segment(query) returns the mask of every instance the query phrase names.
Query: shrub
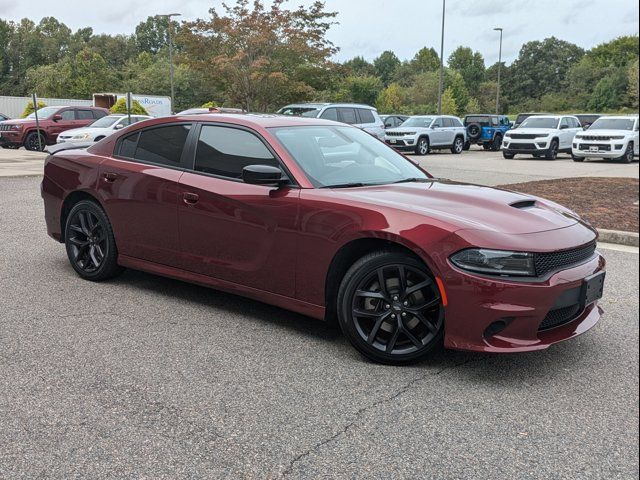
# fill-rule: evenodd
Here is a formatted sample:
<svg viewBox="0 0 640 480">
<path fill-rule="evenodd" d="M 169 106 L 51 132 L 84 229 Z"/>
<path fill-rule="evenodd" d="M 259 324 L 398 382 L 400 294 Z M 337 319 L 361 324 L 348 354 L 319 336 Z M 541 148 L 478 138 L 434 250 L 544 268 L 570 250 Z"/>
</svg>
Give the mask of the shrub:
<svg viewBox="0 0 640 480">
<path fill-rule="evenodd" d="M 26 106 L 20 118 L 24 118 L 26 117 L 34 111 L 33 101 L 29 101 Z M 44 102 L 38 100 L 37 104 L 39 109 L 43 108 L 47 106 Z"/>
<path fill-rule="evenodd" d="M 203 108 L 214 108 L 218 107 L 218 106 L 215 101 L 210 101 L 205 103 L 200 107 Z"/>
<path fill-rule="evenodd" d="M 121 97 L 123 98 L 118 99 L 114 105 L 110 109 L 110 113 L 115 114 L 127 114 L 126 97 Z M 131 114 L 136 115 L 149 115 L 145 108 L 136 100 L 132 100 Z"/>
</svg>

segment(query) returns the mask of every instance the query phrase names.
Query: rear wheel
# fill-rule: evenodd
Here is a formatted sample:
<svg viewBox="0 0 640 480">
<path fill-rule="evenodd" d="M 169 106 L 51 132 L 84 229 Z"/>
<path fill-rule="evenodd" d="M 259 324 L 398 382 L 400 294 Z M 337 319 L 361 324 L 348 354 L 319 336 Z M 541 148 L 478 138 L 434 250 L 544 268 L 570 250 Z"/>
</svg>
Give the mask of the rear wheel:
<svg viewBox="0 0 640 480">
<path fill-rule="evenodd" d="M 451 153 L 456 154 L 461 154 L 464 149 L 464 143 L 465 143 L 462 137 L 457 137 L 454 141 L 454 143 L 451 148 Z"/>
<path fill-rule="evenodd" d="M 414 363 L 424 359 L 432 349 L 441 343 L 444 330 L 444 311 L 438 287 L 431 274 L 419 260 L 403 253 L 388 251 L 378 251 L 367 255 L 356 262 L 346 274 L 340 286 L 337 304 L 341 329 L 356 349 L 371 360 L 388 364 L 403 364 Z"/>
<path fill-rule="evenodd" d="M 470 150 L 470 142 L 468 141 L 467 140 L 464 144 L 463 150 L 467 151 Z"/>
<path fill-rule="evenodd" d="M 109 279 L 121 273 L 123 269 L 117 264 L 117 249 L 111 225 L 104 211 L 95 203 L 91 201 L 84 200 L 76 204 L 71 210 L 67 218 L 65 229 L 65 242 L 68 258 L 73 268 L 82 278 L 93 281 L 99 281 Z"/>
<path fill-rule="evenodd" d="M 482 144 L 484 150 L 487 151 L 491 150 L 492 146 L 492 144 L 488 142 L 486 142 Z"/>
<path fill-rule="evenodd" d="M 550 160 L 556 160 L 558 155 L 558 153 L 559 145 L 557 140 L 552 140 L 551 144 L 548 150 L 545 155 L 545 159 Z"/>
<path fill-rule="evenodd" d="M 418 142 L 416 146 L 415 152 L 417 155 L 421 155 L 423 156 L 428 154 L 429 152 L 430 147 L 429 140 L 427 137 L 423 137 L 418 140 Z"/>
<path fill-rule="evenodd" d="M 24 144 L 25 149 L 32 151 L 43 151 L 46 146 L 46 139 L 42 133 L 34 132 L 30 132 L 25 139 Z M 39 136 L 40 142 L 38 139 Z"/>
</svg>

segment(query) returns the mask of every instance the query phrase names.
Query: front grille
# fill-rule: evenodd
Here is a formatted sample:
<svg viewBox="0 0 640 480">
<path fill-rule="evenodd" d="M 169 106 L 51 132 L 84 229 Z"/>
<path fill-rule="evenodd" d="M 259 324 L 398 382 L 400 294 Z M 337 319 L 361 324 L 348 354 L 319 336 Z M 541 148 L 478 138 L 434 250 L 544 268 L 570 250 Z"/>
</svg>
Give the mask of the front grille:
<svg viewBox="0 0 640 480">
<path fill-rule="evenodd" d="M 579 149 L 583 151 L 587 151 L 590 150 L 590 147 L 598 147 L 599 150 L 604 151 L 611 151 L 611 145 L 605 144 L 579 144 Z"/>
<path fill-rule="evenodd" d="M 389 132 L 390 131 L 386 132 L 387 137 L 388 136 L 393 136 L 398 137 L 408 135 L 415 135 L 415 132 Z"/>
<path fill-rule="evenodd" d="M 581 135 L 579 139 L 581 140 L 594 141 L 609 141 L 613 139 L 611 136 L 595 136 Z"/>
<path fill-rule="evenodd" d="M 569 306 L 556 309 L 549 311 L 545 318 L 539 326 L 538 331 L 542 331 L 552 329 L 568 323 L 576 319 L 581 312 L 581 304 L 575 304 Z"/>
<path fill-rule="evenodd" d="M 7 131 L 11 130 L 11 126 L 9 125 L 4 125 L 0 124 L 0 131 Z"/>
<path fill-rule="evenodd" d="M 534 134 L 510 134 L 510 138 L 515 139 L 534 139 L 538 137 L 538 135 Z"/>
<path fill-rule="evenodd" d="M 559 271 L 578 264 L 583 263 L 592 257 L 596 249 L 596 242 L 591 243 L 574 249 L 554 252 L 542 253 L 536 253 L 534 256 L 535 267 L 537 276 L 542 277 L 551 272 Z"/>
<path fill-rule="evenodd" d="M 510 146 L 512 149 L 521 150 L 536 150 L 537 148 L 536 144 L 530 143 L 521 143 L 523 144 L 515 143 L 511 143 Z"/>
</svg>

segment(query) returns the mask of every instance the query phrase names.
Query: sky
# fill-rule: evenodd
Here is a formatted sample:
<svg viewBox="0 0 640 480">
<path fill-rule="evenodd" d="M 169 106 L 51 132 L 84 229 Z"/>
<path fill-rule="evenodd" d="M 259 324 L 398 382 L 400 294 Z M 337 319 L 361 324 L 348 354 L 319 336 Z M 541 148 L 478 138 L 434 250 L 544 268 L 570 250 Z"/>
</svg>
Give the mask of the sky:
<svg viewBox="0 0 640 480">
<path fill-rule="evenodd" d="M 637 35 L 639 30 L 639 6 L 635 0 L 446 0 L 445 59 L 459 45 L 468 46 L 482 53 L 488 66 L 498 61 L 499 34 L 493 28 L 504 27 L 503 60 L 510 64 L 516 57 L 523 43 L 553 36 L 572 42 L 586 49 L 622 35 Z M 327 10 L 339 12 L 337 19 L 339 24 L 332 27 L 328 36 L 340 49 L 335 59 L 343 61 L 359 55 L 372 60 L 385 50 L 392 50 L 402 60 L 411 58 L 423 46 L 433 47 L 439 52 L 442 8 L 442 0 L 325 0 Z M 74 30 L 88 26 L 92 27 L 95 33 L 132 33 L 139 22 L 158 13 L 181 13 L 184 19 L 208 18 L 208 10 L 213 7 L 220 9 L 223 0 L 56 0 L 0 0 L 0 18 L 16 21 L 26 16 L 37 22 L 44 16 L 53 16 Z M 314 0 L 290 0 L 288 6 L 310 5 Z"/>
</svg>

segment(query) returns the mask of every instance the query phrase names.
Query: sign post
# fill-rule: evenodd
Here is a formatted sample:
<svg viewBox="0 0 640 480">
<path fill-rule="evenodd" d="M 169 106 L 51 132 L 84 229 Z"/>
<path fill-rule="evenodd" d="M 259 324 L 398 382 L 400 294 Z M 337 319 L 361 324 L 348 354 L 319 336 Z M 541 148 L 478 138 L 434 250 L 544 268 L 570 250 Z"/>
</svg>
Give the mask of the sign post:
<svg viewBox="0 0 640 480">
<path fill-rule="evenodd" d="M 127 92 L 126 97 L 126 101 L 128 120 L 128 124 L 131 124 L 131 120 L 132 100 L 132 94 L 131 92 Z"/>
<path fill-rule="evenodd" d="M 39 151 L 43 151 L 43 147 L 42 145 L 38 113 L 38 107 L 36 93 L 32 93 L 32 100 L 34 108 L 35 119 L 36 123 L 36 128 L 38 143 Z"/>
</svg>

